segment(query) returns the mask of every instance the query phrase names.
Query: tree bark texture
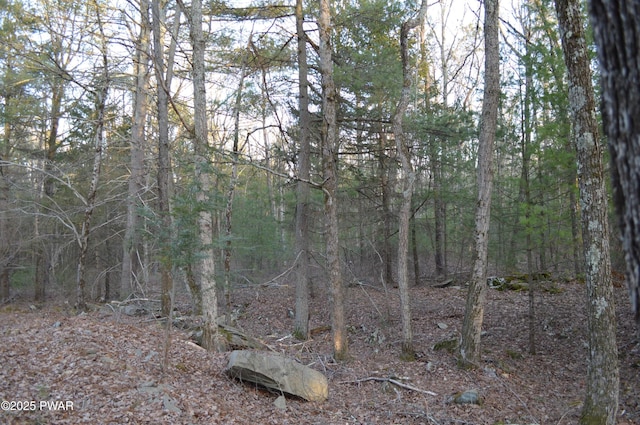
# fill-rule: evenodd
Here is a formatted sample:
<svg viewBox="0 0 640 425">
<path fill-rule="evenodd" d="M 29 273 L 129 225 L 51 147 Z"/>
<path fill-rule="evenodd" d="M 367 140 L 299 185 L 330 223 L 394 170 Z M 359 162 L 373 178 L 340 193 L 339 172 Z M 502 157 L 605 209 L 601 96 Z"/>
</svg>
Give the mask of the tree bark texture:
<svg viewBox="0 0 640 425">
<path fill-rule="evenodd" d="M 477 173 L 478 195 L 475 220 L 476 225 L 475 236 L 475 257 L 471 280 L 467 295 L 460 347 L 460 357 L 459 362 L 461 367 L 473 367 L 479 363 L 481 357 L 480 342 L 487 286 L 486 280 L 487 270 L 491 196 L 493 179 L 493 146 L 495 140 L 500 89 L 499 58 L 499 4 L 498 0 L 486 0 L 484 24 L 485 61 L 484 92 L 480 128 L 478 155 L 478 168 Z"/>
<path fill-rule="evenodd" d="M 603 162 L 603 146 L 600 142 L 590 67 L 583 26 L 581 2 L 574 0 L 555 0 L 568 79 L 569 103 L 573 119 L 573 136 L 577 153 L 578 175 L 587 293 L 588 336 L 589 346 L 586 395 L 581 418 L 581 424 L 615 424 L 618 405 L 619 376 L 616 337 L 616 327 L 609 247 L 608 211 Z"/>
<path fill-rule="evenodd" d="M 592 0 L 590 11 L 601 70 L 602 106 L 604 129 L 608 139 L 611 162 L 614 197 L 622 233 L 622 241 L 627 265 L 626 276 L 636 322 L 640 333 L 640 221 L 637 217 L 640 213 L 640 166 L 638 162 L 640 155 L 640 78 L 640 65 L 637 60 L 640 49 L 640 0 Z"/>
<path fill-rule="evenodd" d="M 393 189 L 393 181 L 391 174 L 391 158 L 387 155 L 388 139 L 386 130 L 381 129 L 379 136 L 379 160 L 378 164 L 379 168 L 381 192 L 383 232 L 382 239 L 382 262 L 383 260 L 381 275 L 382 283 L 385 287 L 393 282 L 393 265 L 391 244 L 392 222 L 391 202 Z"/>
<path fill-rule="evenodd" d="M 140 196 L 144 187 L 144 155 L 145 129 L 148 107 L 149 53 L 150 40 L 149 5 L 148 0 L 140 0 L 140 32 L 136 45 L 136 53 L 134 59 L 135 78 L 134 109 L 130 140 L 130 175 L 128 181 L 126 225 L 123 240 L 122 270 L 120 284 L 121 295 L 125 298 L 136 291 L 136 266 L 139 262 L 138 255 L 140 251 L 140 243 L 138 233 L 139 214 L 138 213 Z"/>
<path fill-rule="evenodd" d="M 310 178 L 310 143 L 309 139 L 310 123 L 308 87 L 308 69 L 306 48 L 307 40 L 303 25 L 304 21 L 303 0 L 296 0 L 297 57 L 298 61 L 299 93 L 298 105 L 299 109 L 299 124 L 298 181 L 296 185 L 295 247 L 296 257 L 295 271 L 296 281 L 295 316 L 294 332 L 298 338 L 307 339 L 309 335 L 309 300 L 310 288 L 309 265 L 309 236 L 308 217 L 310 193 L 310 188 L 308 182 Z"/>
<path fill-rule="evenodd" d="M 332 335 L 334 355 L 336 360 L 345 360 L 348 355 L 348 344 L 344 308 L 344 291 L 339 251 L 338 202 L 337 198 L 338 182 L 337 162 L 339 145 L 338 140 L 337 113 L 337 93 L 333 76 L 333 69 L 331 39 L 331 7 L 330 0 L 320 0 L 319 33 L 320 42 L 319 46 L 320 66 L 322 81 L 322 157 L 324 183 L 323 186 L 326 227 L 325 232 L 327 266 L 329 278 L 329 288 L 332 323 Z"/>
<path fill-rule="evenodd" d="M 152 0 L 151 6 L 152 10 L 153 54 L 154 72 L 158 88 L 157 93 L 158 147 L 157 168 L 158 211 L 162 228 L 160 229 L 161 249 L 160 269 L 161 277 L 161 312 L 164 317 L 170 316 L 171 296 L 173 289 L 171 250 L 171 233 L 172 223 L 170 211 L 170 177 L 171 167 L 170 163 L 168 101 L 172 68 L 165 71 L 163 36 L 164 17 L 160 5 L 160 0 Z M 174 20 L 179 23 L 179 12 Z M 175 44 L 173 36 L 171 45 Z"/>
<path fill-rule="evenodd" d="M 205 42 L 202 29 L 202 0 L 193 0 L 188 18 L 190 25 L 190 36 L 193 49 L 192 60 L 192 74 L 194 90 L 194 125 L 196 178 L 200 186 L 196 201 L 200 204 L 200 212 L 198 218 L 199 239 L 202 252 L 201 258 L 196 262 L 195 275 L 197 284 L 201 289 L 203 318 L 203 345 L 206 349 L 216 351 L 220 349 L 218 334 L 217 318 L 218 314 L 213 238 L 214 234 L 212 214 L 210 210 L 209 199 L 212 189 L 211 177 L 209 161 L 208 129 L 206 113 L 205 54 Z"/>
<path fill-rule="evenodd" d="M 410 99 L 414 71 L 410 63 L 408 45 L 409 32 L 421 23 L 427 11 L 427 2 L 423 0 L 418 16 L 404 22 L 401 27 L 400 38 L 402 68 L 403 74 L 403 82 L 401 94 L 397 107 L 392 118 L 393 133 L 395 138 L 397 155 L 400 159 L 403 176 L 402 187 L 402 198 L 399 216 L 399 223 L 397 261 L 397 275 L 400 298 L 400 303 L 403 333 L 402 339 L 401 358 L 408 360 L 415 360 L 411 322 L 408 267 L 410 219 L 412 214 L 412 198 L 416 176 L 411 161 L 411 155 L 403 130 L 403 121 Z"/>
</svg>

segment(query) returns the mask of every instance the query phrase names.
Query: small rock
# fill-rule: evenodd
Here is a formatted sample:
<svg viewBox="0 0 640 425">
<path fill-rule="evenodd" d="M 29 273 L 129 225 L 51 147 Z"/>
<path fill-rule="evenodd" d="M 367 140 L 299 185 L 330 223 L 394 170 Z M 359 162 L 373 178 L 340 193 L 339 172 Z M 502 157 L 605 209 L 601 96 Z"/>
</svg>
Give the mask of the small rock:
<svg viewBox="0 0 640 425">
<path fill-rule="evenodd" d="M 156 356 L 158 356 L 158 353 L 155 351 L 151 351 L 143 360 L 144 363 L 148 362 Z"/>
<path fill-rule="evenodd" d="M 57 328 L 61 326 L 61 322 L 60 321 L 56 321 L 52 326 L 52 327 Z"/>
<path fill-rule="evenodd" d="M 488 377 L 493 378 L 497 378 L 497 374 L 495 369 L 487 367 L 485 367 L 484 370 L 485 373 Z"/>
<path fill-rule="evenodd" d="M 282 395 L 278 397 L 277 397 L 275 401 L 274 402 L 275 407 L 280 410 L 286 410 L 286 398 Z"/>
<path fill-rule="evenodd" d="M 141 316 L 146 314 L 147 313 L 144 308 L 142 308 L 136 305 L 127 305 L 123 307 L 122 306 L 121 311 L 122 313 L 128 316 Z"/>
<path fill-rule="evenodd" d="M 456 395 L 453 401 L 458 404 L 480 404 L 481 402 L 479 394 L 477 390 L 468 390 L 463 392 Z"/>
<path fill-rule="evenodd" d="M 444 329 L 443 330 L 448 328 L 448 325 L 446 323 L 440 322 L 436 324 L 440 329 Z"/>
<path fill-rule="evenodd" d="M 181 409 L 178 408 L 175 400 L 165 394 L 164 396 L 163 394 L 163 405 L 164 409 L 170 412 L 180 414 L 182 413 Z"/>
</svg>

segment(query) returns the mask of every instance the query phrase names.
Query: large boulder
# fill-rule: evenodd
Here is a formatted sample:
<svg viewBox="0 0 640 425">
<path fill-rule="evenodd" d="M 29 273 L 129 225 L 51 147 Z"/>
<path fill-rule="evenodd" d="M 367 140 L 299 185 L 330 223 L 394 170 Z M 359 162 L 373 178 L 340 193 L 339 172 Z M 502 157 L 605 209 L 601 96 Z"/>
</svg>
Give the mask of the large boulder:
<svg viewBox="0 0 640 425">
<path fill-rule="evenodd" d="M 226 370 L 227 374 L 238 379 L 258 384 L 275 391 L 297 396 L 309 401 L 325 401 L 328 396 L 328 381 L 323 374 L 292 359 L 276 354 L 245 350 L 236 350 L 231 353 Z"/>
</svg>

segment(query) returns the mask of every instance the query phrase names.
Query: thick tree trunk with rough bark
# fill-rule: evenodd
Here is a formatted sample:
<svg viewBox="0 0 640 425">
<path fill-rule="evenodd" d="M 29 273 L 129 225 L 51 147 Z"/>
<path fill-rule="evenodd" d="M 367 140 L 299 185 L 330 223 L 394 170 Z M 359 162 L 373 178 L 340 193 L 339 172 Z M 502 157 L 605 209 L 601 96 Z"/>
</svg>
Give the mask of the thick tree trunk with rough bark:
<svg viewBox="0 0 640 425">
<path fill-rule="evenodd" d="M 309 299 L 310 289 L 309 266 L 309 235 L 308 218 L 310 191 L 308 182 L 310 178 L 310 143 L 309 139 L 310 123 L 308 88 L 308 69 L 306 49 L 307 40 L 303 25 L 304 21 L 303 0 L 296 0 L 296 16 L 299 89 L 299 124 L 298 181 L 296 187 L 295 249 L 296 255 L 295 273 L 296 277 L 295 317 L 294 332 L 297 337 L 304 340 L 309 337 Z"/>
<path fill-rule="evenodd" d="M 640 0 L 591 0 L 591 15 L 601 68 L 602 110 L 604 117 L 604 127 L 608 140 L 611 159 L 614 197 L 620 224 L 627 268 L 626 275 L 633 309 L 640 336 L 640 222 L 637 218 L 640 214 L 640 164 L 637 160 L 640 156 L 640 79 L 640 65 L 637 57 L 640 46 Z"/>
<path fill-rule="evenodd" d="M 344 310 L 344 289 L 341 269 L 339 249 L 338 206 L 337 194 L 338 188 L 338 180 L 337 163 L 338 155 L 337 98 L 337 94 L 333 76 L 333 69 L 331 40 L 331 9 L 330 0 L 320 0 L 319 33 L 320 42 L 319 46 L 320 68 L 322 80 L 322 157 L 324 182 L 323 186 L 326 227 L 325 231 L 327 266 L 329 278 L 329 288 L 332 323 L 332 335 L 334 355 L 336 360 L 345 360 L 348 355 L 348 343 Z"/>
<path fill-rule="evenodd" d="M 492 165 L 493 161 L 493 148 L 497 125 L 497 117 L 500 89 L 499 58 L 499 4 L 498 0 L 485 0 L 484 34 L 485 40 L 485 83 L 479 137 L 477 182 L 478 186 L 478 198 L 476 210 L 475 251 L 474 265 L 466 303 L 460 346 L 460 354 L 459 363 L 461 367 L 473 367 L 479 364 L 481 356 L 480 341 L 483 319 L 487 285 L 486 280 L 487 271 L 490 212 L 493 175 Z"/>
<path fill-rule="evenodd" d="M 603 162 L 603 146 L 600 141 L 588 52 L 583 27 L 581 2 L 574 0 L 555 0 L 568 79 L 569 103 L 573 120 L 573 136 L 577 153 L 578 174 L 587 294 L 587 309 L 589 350 L 587 372 L 587 390 L 580 420 L 582 424 L 615 424 L 618 406 L 619 376 L 616 337 L 616 325 L 609 248 L 608 209 Z"/>
<path fill-rule="evenodd" d="M 218 333 L 217 319 L 218 313 L 213 238 L 214 234 L 212 214 L 210 210 L 209 199 L 212 190 L 212 186 L 209 159 L 208 130 L 206 112 L 205 55 L 205 42 L 202 29 L 202 0 L 193 0 L 189 13 L 185 12 L 189 21 L 191 43 L 193 48 L 192 59 L 192 74 L 194 90 L 194 127 L 196 178 L 200 187 L 197 196 L 197 202 L 202 205 L 198 218 L 199 237 L 202 253 L 194 268 L 196 283 L 200 288 L 202 297 L 203 327 L 203 345 L 206 349 L 216 351 L 221 348 Z"/>
</svg>

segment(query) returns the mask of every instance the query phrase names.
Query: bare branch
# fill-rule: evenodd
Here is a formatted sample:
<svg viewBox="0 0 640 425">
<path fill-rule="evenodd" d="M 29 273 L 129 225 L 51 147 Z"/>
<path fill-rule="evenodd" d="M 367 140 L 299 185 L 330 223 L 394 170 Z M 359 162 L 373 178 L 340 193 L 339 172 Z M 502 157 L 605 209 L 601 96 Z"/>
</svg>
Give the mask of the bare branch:
<svg viewBox="0 0 640 425">
<path fill-rule="evenodd" d="M 392 378 L 374 377 L 369 377 L 350 381 L 341 381 L 340 384 L 358 384 L 364 382 L 370 381 L 383 382 L 387 382 L 397 386 L 401 388 L 433 396 L 437 396 L 437 393 L 430 391 L 421 389 L 411 385 L 403 383 L 397 380 Z"/>
</svg>

